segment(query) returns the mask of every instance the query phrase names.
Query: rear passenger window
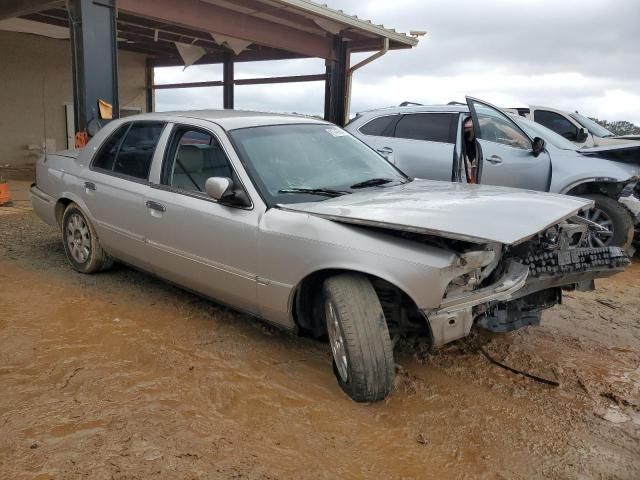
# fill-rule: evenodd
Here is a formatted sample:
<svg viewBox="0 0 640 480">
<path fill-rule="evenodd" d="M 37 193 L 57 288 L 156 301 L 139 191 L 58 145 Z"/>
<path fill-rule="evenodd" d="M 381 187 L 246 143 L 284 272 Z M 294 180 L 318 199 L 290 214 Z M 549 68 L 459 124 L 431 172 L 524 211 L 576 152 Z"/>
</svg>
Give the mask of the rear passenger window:
<svg viewBox="0 0 640 480">
<path fill-rule="evenodd" d="M 398 115 L 389 115 L 387 116 L 379 117 L 372 120 L 360 128 L 360 132 L 367 135 L 378 136 L 385 136 L 385 130 L 397 119 Z"/>
<path fill-rule="evenodd" d="M 117 155 L 113 172 L 125 175 L 140 179 L 147 179 L 152 161 L 154 152 L 163 128 L 165 124 L 155 123 L 134 123 L 129 130 L 123 142 Z"/>
<path fill-rule="evenodd" d="M 407 114 L 397 123 L 395 131 L 395 137 L 398 138 L 448 143 L 453 143 L 452 135 L 450 134 L 455 115 L 446 113 L 419 113 L 415 114 Z"/>
<path fill-rule="evenodd" d="M 157 143 L 164 127 L 164 123 L 146 122 L 137 122 L 132 124 L 125 124 L 109 137 L 92 163 L 92 167 L 117 173 L 139 179 L 147 180 L 148 176 Z"/>
<path fill-rule="evenodd" d="M 175 132 L 169 154 L 165 161 L 163 176 L 163 184 L 188 191 L 197 192 L 204 192 L 206 180 L 211 177 L 222 177 L 233 178 L 231 166 L 219 142 L 216 137 L 207 132 L 186 127 L 179 127 Z"/>
</svg>

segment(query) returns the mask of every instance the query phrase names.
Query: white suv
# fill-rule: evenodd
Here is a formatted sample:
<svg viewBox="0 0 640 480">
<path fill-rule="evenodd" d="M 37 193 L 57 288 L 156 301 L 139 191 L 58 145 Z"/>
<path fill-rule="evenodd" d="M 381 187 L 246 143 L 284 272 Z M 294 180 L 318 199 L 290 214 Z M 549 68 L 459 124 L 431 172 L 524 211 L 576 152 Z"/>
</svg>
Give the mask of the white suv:
<svg viewBox="0 0 640 480">
<path fill-rule="evenodd" d="M 636 141 L 640 140 L 640 135 L 617 136 L 596 122 L 585 116 L 577 112 L 571 113 L 564 111 L 547 107 L 531 106 L 528 108 L 515 108 L 507 109 L 507 111 L 515 113 L 532 120 L 546 127 L 564 137 L 582 148 L 586 148 L 621 144 L 628 141 Z"/>
</svg>

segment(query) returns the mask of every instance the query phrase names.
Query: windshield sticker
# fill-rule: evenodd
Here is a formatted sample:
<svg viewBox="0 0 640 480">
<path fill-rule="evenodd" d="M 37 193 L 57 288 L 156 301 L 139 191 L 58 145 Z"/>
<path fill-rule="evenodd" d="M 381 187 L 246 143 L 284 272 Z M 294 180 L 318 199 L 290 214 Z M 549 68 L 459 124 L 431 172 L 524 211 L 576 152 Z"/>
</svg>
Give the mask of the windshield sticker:
<svg viewBox="0 0 640 480">
<path fill-rule="evenodd" d="M 332 127 L 325 130 L 334 137 L 339 137 L 348 135 L 349 134 L 345 131 L 341 129 L 336 127 Z"/>
</svg>

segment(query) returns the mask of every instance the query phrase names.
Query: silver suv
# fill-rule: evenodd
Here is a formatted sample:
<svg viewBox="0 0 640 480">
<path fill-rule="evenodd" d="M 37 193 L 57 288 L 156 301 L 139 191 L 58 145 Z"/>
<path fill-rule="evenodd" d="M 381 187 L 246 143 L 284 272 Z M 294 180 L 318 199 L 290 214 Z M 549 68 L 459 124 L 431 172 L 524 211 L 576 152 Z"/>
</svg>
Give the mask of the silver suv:
<svg viewBox="0 0 640 480">
<path fill-rule="evenodd" d="M 404 105 L 360 113 L 345 129 L 369 145 L 407 174 L 419 178 L 498 185 L 579 196 L 595 200 L 595 208 L 586 215 L 592 226 L 589 242 L 590 246 L 599 247 L 612 245 L 629 248 L 634 237 L 640 241 L 640 142 L 627 142 L 620 145 L 586 149 L 580 149 L 560 135 L 540 125 L 510 114 L 485 102 L 468 97 L 467 104 L 451 104 L 443 106 Z M 468 178 L 470 158 L 473 165 L 474 176 Z M 470 129 L 470 138 L 465 139 L 464 124 Z"/>
</svg>

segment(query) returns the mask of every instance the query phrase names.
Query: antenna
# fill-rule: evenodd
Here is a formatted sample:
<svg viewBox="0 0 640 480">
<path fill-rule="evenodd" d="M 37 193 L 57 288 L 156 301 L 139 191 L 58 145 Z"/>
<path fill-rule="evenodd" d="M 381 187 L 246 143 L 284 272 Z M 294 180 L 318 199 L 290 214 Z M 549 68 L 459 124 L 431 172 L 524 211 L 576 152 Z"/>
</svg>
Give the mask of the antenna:
<svg viewBox="0 0 640 480">
<path fill-rule="evenodd" d="M 46 99 L 45 95 L 46 79 L 43 74 L 42 81 L 42 99 L 43 121 L 43 130 L 44 138 L 43 151 L 46 161 L 47 153 L 47 129 L 46 106 Z"/>
</svg>

